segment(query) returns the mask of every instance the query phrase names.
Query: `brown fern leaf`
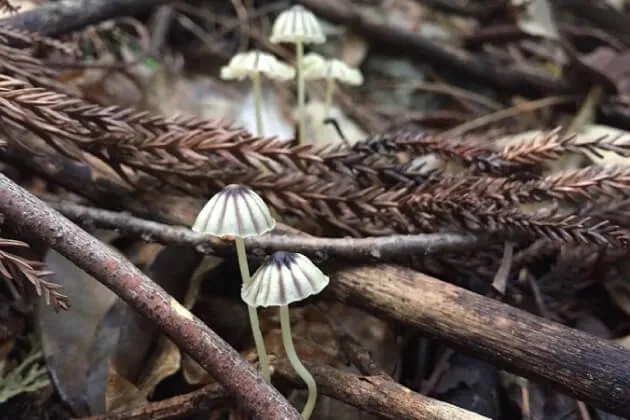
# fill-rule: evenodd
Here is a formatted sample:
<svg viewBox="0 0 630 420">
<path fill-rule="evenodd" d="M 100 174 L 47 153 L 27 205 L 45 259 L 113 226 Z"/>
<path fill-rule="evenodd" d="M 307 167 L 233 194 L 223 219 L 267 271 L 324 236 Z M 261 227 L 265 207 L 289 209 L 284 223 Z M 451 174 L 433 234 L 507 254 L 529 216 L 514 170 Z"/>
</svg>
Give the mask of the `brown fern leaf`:
<svg viewBox="0 0 630 420">
<path fill-rule="evenodd" d="M 518 167 L 539 165 L 547 161 L 554 160 L 567 153 L 573 153 L 585 155 L 589 153 L 600 157 L 603 151 L 613 152 L 622 156 L 630 156 L 630 138 L 624 139 L 619 136 L 612 138 L 608 136 L 584 140 L 575 135 L 562 135 L 558 129 L 510 146 L 491 159 L 494 167 Z"/>
<path fill-rule="evenodd" d="M 28 244 L 20 241 L 4 238 L 0 238 L 0 274 L 9 284 L 13 290 L 17 290 L 23 287 L 23 282 L 26 280 L 34 289 L 38 296 L 43 296 L 46 303 L 52 305 L 55 310 L 67 310 L 70 305 L 68 296 L 62 293 L 60 285 L 46 280 L 45 277 L 49 276 L 53 273 L 44 269 L 44 264 L 38 261 L 29 260 L 9 252 L 6 248 L 29 248 Z"/>
<path fill-rule="evenodd" d="M 435 227 L 457 227 L 464 231 L 480 233 L 488 235 L 519 239 L 526 238 L 532 240 L 543 238 L 556 242 L 578 243 L 589 244 L 599 246 L 622 247 L 628 244 L 630 237 L 624 229 L 607 221 L 596 221 L 588 217 L 580 217 L 573 215 L 527 214 L 515 207 L 504 208 L 492 206 L 469 197 L 456 198 L 452 197 L 449 201 L 434 195 L 420 195 L 410 199 L 405 208 L 405 214 L 417 223 L 429 223 Z"/>
<path fill-rule="evenodd" d="M 401 152 L 409 152 L 413 157 L 421 155 L 434 154 L 443 158 L 467 165 L 477 165 L 482 168 L 489 164 L 487 160 L 495 151 L 480 144 L 474 136 L 449 138 L 441 136 L 406 131 L 390 132 L 371 137 L 352 146 L 353 151 L 363 153 L 391 154 Z"/>
<path fill-rule="evenodd" d="M 533 181 L 528 184 L 524 185 L 524 189 L 530 189 L 531 196 L 536 198 L 543 197 L 550 197 L 565 200 L 577 201 L 582 200 L 593 201 L 602 198 L 624 197 L 630 195 L 630 168 L 610 166 L 589 166 L 582 169 L 566 171 L 551 175 L 539 181 Z"/>
</svg>

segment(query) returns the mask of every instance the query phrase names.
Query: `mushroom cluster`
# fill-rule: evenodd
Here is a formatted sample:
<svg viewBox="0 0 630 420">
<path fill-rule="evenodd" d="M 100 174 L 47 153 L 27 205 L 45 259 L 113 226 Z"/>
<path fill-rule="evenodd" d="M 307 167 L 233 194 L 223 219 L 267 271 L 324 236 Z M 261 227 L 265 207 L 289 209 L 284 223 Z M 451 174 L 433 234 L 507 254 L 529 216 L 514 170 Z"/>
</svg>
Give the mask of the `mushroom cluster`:
<svg viewBox="0 0 630 420">
<path fill-rule="evenodd" d="M 363 82 L 363 78 L 359 70 L 351 68 L 342 61 L 337 59 L 327 59 L 313 53 L 304 55 L 304 46 L 308 44 L 322 44 L 326 42 L 326 38 L 316 17 L 313 13 L 300 5 L 295 5 L 279 14 L 273 24 L 270 39 L 270 43 L 290 43 L 295 44 L 296 57 L 296 68 L 294 69 L 271 55 L 257 50 L 238 54 L 222 69 L 221 75 L 222 79 L 236 79 L 240 80 L 248 78 L 252 79 L 255 102 L 257 135 L 264 135 L 263 130 L 261 95 L 261 74 L 270 79 L 287 81 L 297 76 L 297 144 L 304 144 L 305 122 L 305 81 L 310 80 L 326 80 L 327 86 L 325 98 L 325 118 L 327 118 L 332 104 L 333 96 L 337 83 L 352 85 L 359 85 Z"/>
<path fill-rule="evenodd" d="M 270 371 L 265 344 L 258 317 L 257 308 L 274 306 L 279 307 L 279 311 L 283 343 L 288 359 L 307 386 L 308 396 L 302 415 L 304 419 L 309 419 L 315 406 L 317 398 L 317 388 L 315 380 L 299 359 L 292 341 L 289 311 L 289 305 L 319 293 L 329 284 L 329 278 L 303 254 L 280 251 L 275 253 L 266 260 L 251 278 L 244 238 L 266 234 L 275 228 L 276 222 L 263 199 L 251 189 L 235 184 L 227 186 L 209 200 L 199 213 L 193 225 L 192 230 L 234 242 L 242 281 L 241 298 L 247 304 L 250 324 L 262 374 L 266 381 L 270 381 Z"/>
</svg>

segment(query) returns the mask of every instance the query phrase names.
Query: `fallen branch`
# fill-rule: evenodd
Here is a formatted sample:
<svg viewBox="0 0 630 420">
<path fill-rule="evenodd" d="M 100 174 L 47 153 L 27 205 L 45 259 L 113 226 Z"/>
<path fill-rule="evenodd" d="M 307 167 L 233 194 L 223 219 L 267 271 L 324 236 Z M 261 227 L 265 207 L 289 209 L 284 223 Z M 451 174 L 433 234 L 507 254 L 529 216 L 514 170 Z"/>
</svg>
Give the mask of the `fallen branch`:
<svg viewBox="0 0 630 420">
<path fill-rule="evenodd" d="M 630 400 L 626 397 L 630 392 L 630 350 L 613 343 L 538 317 L 526 312 L 417 272 L 390 265 L 381 265 L 374 267 L 357 267 L 340 270 L 333 274 L 331 285 L 327 290 L 340 300 L 413 327 L 446 342 L 465 353 L 474 354 L 510 371 L 530 379 L 546 382 L 562 392 L 607 411 L 625 417 L 630 415 Z"/>
<path fill-rule="evenodd" d="M 167 2 L 167 0 L 72 0 L 68 1 L 47 2 L 43 5 L 34 9 L 0 20 L 0 25 L 7 25 L 19 29 L 35 32 L 48 36 L 57 36 L 75 31 L 90 25 L 114 18 L 136 14 L 151 7 L 155 7 Z"/>
<path fill-rule="evenodd" d="M 523 93 L 529 96 L 535 95 L 544 96 L 572 93 L 574 90 L 570 84 L 563 80 L 549 77 L 541 73 L 498 65 L 493 60 L 480 56 L 476 56 L 462 49 L 437 43 L 413 32 L 404 30 L 399 27 L 381 22 L 377 18 L 363 14 L 350 1 L 328 0 L 297 0 L 302 4 L 320 16 L 333 22 L 347 25 L 359 33 L 369 38 L 375 44 L 384 44 L 388 47 L 388 51 L 399 50 L 418 58 L 425 58 L 435 65 L 441 65 L 478 79 L 504 90 Z"/>
<path fill-rule="evenodd" d="M 480 420 L 488 418 L 448 403 L 433 399 L 414 392 L 387 377 L 375 376 L 361 376 L 330 367 L 306 362 L 305 364 L 314 377 L 322 393 L 340 401 L 345 402 L 355 407 L 388 419 L 443 420 Z M 291 381 L 295 386 L 303 387 L 303 382 L 286 359 L 272 362 L 274 370 L 274 376 L 280 376 Z"/>
<path fill-rule="evenodd" d="M 179 346 L 221 383 L 244 407 L 247 412 L 257 418 L 267 418 L 300 419 L 299 414 L 278 391 L 269 384 L 230 346 L 125 258 L 96 239 L 47 206 L 41 201 L 0 173 L 0 211 L 10 223 L 43 241 L 112 290 L 130 305 L 153 321 Z"/>
<path fill-rule="evenodd" d="M 246 238 L 246 246 L 253 253 L 271 253 L 281 250 L 297 252 L 323 259 L 333 257 L 356 260 L 385 260 L 396 257 L 443 252 L 478 245 L 481 239 L 475 237 L 455 234 L 437 234 L 395 235 L 383 237 L 349 238 L 322 238 L 303 235 L 299 236 L 273 235 Z M 116 229 L 122 232 L 165 244 L 187 244 L 208 254 L 224 254 L 233 252 L 233 246 L 202 234 L 196 233 L 187 228 L 167 225 L 134 217 L 124 212 L 116 212 L 88 207 L 68 202 L 48 202 L 49 205 L 76 223 L 108 229 Z"/>
</svg>

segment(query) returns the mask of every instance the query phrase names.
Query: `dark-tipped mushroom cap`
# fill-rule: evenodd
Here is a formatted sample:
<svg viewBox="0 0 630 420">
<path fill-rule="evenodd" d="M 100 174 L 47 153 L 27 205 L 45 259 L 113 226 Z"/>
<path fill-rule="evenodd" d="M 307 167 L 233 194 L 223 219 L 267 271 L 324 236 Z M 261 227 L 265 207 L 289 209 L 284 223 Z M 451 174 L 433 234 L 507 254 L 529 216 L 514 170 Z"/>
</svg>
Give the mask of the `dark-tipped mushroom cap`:
<svg viewBox="0 0 630 420">
<path fill-rule="evenodd" d="M 303 300 L 322 291 L 329 284 L 329 278 L 308 258 L 302 254 L 281 251 L 275 253 L 267 259 L 259 269 L 255 272 L 249 285 L 243 287 L 241 294 L 242 299 L 250 306 L 257 307 L 279 306 L 286 305 Z"/>
<path fill-rule="evenodd" d="M 293 43 L 301 42 L 306 43 L 321 44 L 325 42 L 326 38 L 316 17 L 312 12 L 300 5 L 295 5 L 289 9 L 280 13 L 274 22 L 270 39 L 272 43 L 288 42 Z"/>
<path fill-rule="evenodd" d="M 199 213 L 192 227 L 192 231 L 201 232 L 220 237 L 239 237 L 244 238 L 264 234 L 274 229 L 276 222 L 262 198 L 252 190 L 244 186 L 232 184 L 227 186 L 211 198 Z"/>
</svg>

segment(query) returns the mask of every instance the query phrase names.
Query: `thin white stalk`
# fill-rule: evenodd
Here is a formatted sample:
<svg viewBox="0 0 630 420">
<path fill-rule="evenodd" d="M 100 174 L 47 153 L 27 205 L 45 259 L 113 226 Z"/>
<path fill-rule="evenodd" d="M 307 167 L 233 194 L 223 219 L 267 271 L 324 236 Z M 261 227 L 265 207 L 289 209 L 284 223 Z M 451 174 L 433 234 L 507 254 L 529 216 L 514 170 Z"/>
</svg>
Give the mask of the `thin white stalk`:
<svg viewBox="0 0 630 420">
<path fill-rule="evenodd" d="M 325 118 L 328 118 L 329 114 L 332 104 L 333 94 L 336 87 L 336 83 L 334 78 L 328 77 L 327 80 L 327 85 L 325 99 Z"/>
<path fill-rule="evenodd" d="M 261 80 L 260 73 L 255 73 L 252 77 L 253 87 L 255 102 L 256 123 L 257 135 L 259 136 L 263 136 L 262 104 L 262 95 Z"/>
<path fill-rule="evenodd" d="M 270 370 L 263 335 L 261 330 L 256 308 L 251 306 L 247 305 L 251 329 L 255 344 L 261 370 L 263 378 L 267 381 L 270 381 Z M 236 237 L 235 241 L 240 272 L 243 283 L 243 286 L 248 285 L 251 281 L 245 245 L 243 238 Z"/>
<path fill-rule="evenodd" d="M 297 77 L 297 84 L 298 118 L 298 144 L 301 145 L 303 144 L 304 132 L 304 115 L 305 89 L 302 65 L 303 49 L 303 43 L 301 39 L 297 41 L 296 45 Z"/>
<path fill-rule="evenodd" d="M 283 343 L 288 359 L 295 370 L 305 383 L 307 385 L 308 395 L 307 401 L 302 412 L 302 417 L 306 420 L 310 418 L 316 403 L 317 397 L 317 386 L 313 377 L 300 360 L 293 345 L 290 322 L 289 309 L 287 305 L 279 306 L 280 321 Z"/>
</svg>

